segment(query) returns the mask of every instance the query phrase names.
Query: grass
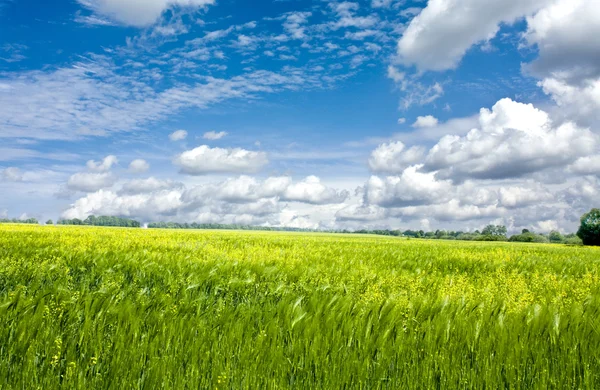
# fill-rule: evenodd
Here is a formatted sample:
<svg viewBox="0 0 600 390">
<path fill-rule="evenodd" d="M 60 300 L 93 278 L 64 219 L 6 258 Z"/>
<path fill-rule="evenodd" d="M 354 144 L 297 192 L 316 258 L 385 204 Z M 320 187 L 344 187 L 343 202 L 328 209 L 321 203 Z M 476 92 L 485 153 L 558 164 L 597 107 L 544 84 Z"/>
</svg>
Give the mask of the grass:
<svg viewBox="0 0 600 390">
<path fill-rule="evenodd" d="M 277 388 L 446 389 L 450 388 L 573 389 L 600 388 L 600 249 L 554 245 L 425 241 L 381 237 L 251 232 L 180 231 L 2 225 L 0 229 L 0 388 L 109 388 L 242 389 Z"/>
</svg>

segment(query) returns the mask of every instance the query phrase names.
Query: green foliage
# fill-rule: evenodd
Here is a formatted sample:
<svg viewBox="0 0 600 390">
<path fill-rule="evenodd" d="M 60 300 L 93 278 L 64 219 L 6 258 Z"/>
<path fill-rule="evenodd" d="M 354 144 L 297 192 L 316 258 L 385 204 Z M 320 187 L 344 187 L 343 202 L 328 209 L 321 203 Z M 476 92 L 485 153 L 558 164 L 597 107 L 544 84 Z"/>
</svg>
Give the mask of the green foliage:
<svg viewBox="0 0 600 390">
<path fill-rule="evenodd" d="M 50 220 L 46 221 L 46 225 L 53 225 L 54 223 L 52 219 L 48 219 Z"/>
<path fill-rule="evenodd" d="M 548 236 L 548 240 L 553 243 L 563 243 L 565 240 L 565 238 L 560 232 L 556 231 L 551 231 Z"/>
<path fill-rule="evenodd" d="M 484 236 L 488 236 L 490 242 L 491 241 L 497 241 L 504 240 L 506 239 L 507 229 L 505 226 L 499 225 L 487 225 L 483 230 L 481 233 Z"/>
<path fill-rule="evenodd" d="M 576 236 L 573 236 L 569 237 L 565 237 L 564 244 L 571 245 L 583 245 L 583 241 L 578 237 Z"/>
<path fill-rule="evenodd" d="M 58 223 L 60 225 L 74 225 L 78 226 L 82 225 L 93 226 L 100 226 L 123 227 L 129 227 L 138 228 L 142 225 L 137 221 L 133 220 L 124 218 L 109 216 L 102 216 L 98 217 L 91 215 L 83 221 L 77 218 L 68 220 L 68 219 L 59 220 Z"/>
<path fill-rule="evenodd" d="M 581 218 L 581 224 L 579 229 L 577 235 L 582 241 L 584 245 L 600 246 L 600 209 L 593 209 L 588 213 L 584 214 Z"/>
<path fill-rule="evenodd" d="M 18 219 L 16 218 L 10 219 L 2 218 L 4 219 L 0 219 L 0 223 L 4 223 L 21 224 L 39 224 L 38 220 L 34 218 L 24 219 Z"/>
<path fill-rule="evenodd" d="M 319 230 L 313 229 L 292 228 L 284 227 L 276 227 L 256 226 L 248 225 L 226 224 L 206 223 L 208 224 L 194 223 L 162 222 L 154 222 L 149 224 L 148 223 L 148 228 L 159 229 L 185 229 L 208 230 L 240 230 L 263 231 L 286 231 L 309 232 L 316 232 Z"/>
<path fill-rule="evenodd" d="M 545 389 L 549 388 L 600 389 L 600 249 L 587 247 L 411 240 L 383 237 L 220 231 L 181 231 L 4 225 L 0 231 L 0 387 L 10 389 L 34 388 L 51 389 L 157 388 L 246 389 L 294 388 L 435 389 L 475 388 Z"/>
<path fill-rule="evenodd" d="M 543 243 L 547 243 L 550 241 L 545 236 L 527 231 L 527 232 L 523 233 L 519 235 L 515 235 L 511 236 L 509 240 L 510 242 Z"/>
</svg>

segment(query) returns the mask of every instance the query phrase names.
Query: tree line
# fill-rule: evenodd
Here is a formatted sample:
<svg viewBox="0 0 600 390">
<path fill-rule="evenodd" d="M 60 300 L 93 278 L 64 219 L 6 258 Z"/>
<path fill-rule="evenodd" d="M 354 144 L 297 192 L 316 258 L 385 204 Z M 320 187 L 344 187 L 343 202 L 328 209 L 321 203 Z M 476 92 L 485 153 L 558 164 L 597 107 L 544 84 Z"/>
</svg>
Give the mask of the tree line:
<svg viewBox="0 0 600 390">
<path fill-rule="evenodd" d="M 310 232 L 324 232 L 346 234 L 368 234 L 426 239 L 477 241 L 498 241 L 544 243 L 579 244 L 600 246 L 600 209 L 593 209 L 588 213 L 584 214 L 581 218 L 581 223 L 578 232 L 564 235 L 557 231 L 552 231 L 547 234 L 541 234 L 525 229 L 519 234 L 508 237 L 506 225 L 488 225 L 481 231 L 477 230 L 471 232 L 439 230 L 426 232 L 422 230 L 399 230 L 379 229 L 369 230 L 365 229 L 357 230 L 324 230 L 303 228 L 275 227 L 229 224 L 203 223 L 155 222 L 148 224 L 147 228 L 166 229 L 197 229 L 275 231 Z M 141 227 L 141 223 L 132 219 L 110 216 L 98 216 L 91 215 L 84 220 L 76 219 L 62 219 L 57 222 L 58 225 L 76 225 L 126 227 L 137 228 Z M 40 224 L 36 218 L 21 219 L 12 219 L 2 218 L 0 223 Z M 52 219 L 45 223 L 52 226 Z"/>
<path fill-rule="evenodd" d="M 271 227 L 247 225 L 226 224 L 206 223 L 189 223 L 167 222 L 154 222 L 147 225 L 148 228 L 165 229 L 193 229 L 216 230 L 242 230 L 265 231 L 281 231 L 304 232 L 318 232 L 322 230 L 286 227 Z"/>
<path fill-rule="evenodd" d="M 34 218 L 22 219 L 13 218 L 13 219 L 2 218 L 1 220 L 0 218 L 0 223 L 4 223 L 23 224 L 39 224 L 38 220 Z"/>
<path fill-rule="evenodd" d="M 77 219 L 78 218 L 70 219 L 62 219 L 57 222 L 58 225 L 77 225 L 98 226 L 121 227 L 129 227 L 138 228 L 142 225 L 138 221 L 130 219 L 118 217 L 108 216 L 101 216 L 97 217 L 92 215 L 83 220 Z"/>
</svg>

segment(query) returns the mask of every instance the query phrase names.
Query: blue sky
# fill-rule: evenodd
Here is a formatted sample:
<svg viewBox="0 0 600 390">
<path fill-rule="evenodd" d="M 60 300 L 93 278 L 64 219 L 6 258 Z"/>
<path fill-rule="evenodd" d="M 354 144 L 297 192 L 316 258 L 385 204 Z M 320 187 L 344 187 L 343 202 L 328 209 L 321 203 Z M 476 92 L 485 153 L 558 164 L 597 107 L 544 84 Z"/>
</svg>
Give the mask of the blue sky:
<svg viewBox="0 0 600 390">
<path fill-rule="evenodd" d="M 54 218 L 107 214 L 134 217 L 144 221 L 170 220 L 326 228 L 361 228 L 366 227 L 476 229 L 490 222 L 506 224 L 510 229 L 573 230 L 580 214 L 598 200 L 600 165 L 597 109 L 600 105 L 600 45 L 591 38 L 600 26 L 596 0 L 477 1 L 473 0 L 266 1 L 206 0 L 78 0 L 55 2 L 0 0 L 0 215 Z"/>
</svg>

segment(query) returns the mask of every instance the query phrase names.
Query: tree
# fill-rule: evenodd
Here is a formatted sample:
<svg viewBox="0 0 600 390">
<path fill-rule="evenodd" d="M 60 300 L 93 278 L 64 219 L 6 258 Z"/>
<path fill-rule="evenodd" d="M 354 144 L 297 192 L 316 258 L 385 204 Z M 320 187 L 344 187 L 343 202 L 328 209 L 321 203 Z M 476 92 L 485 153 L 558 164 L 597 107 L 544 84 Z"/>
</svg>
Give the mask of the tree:
<svg viewBox="0 0 600 390">
<path fill-rule="evenodd" d="M 588 213 L 584 214 L 581 218 L 581 224 L 579 229 L 576 235 L 582 240 L 584 245 L 600 246 L 600 209 L 593 209 Z"/>
<path fill-rule="evenodd" d="M 550 242 L 555 243 L 560 243 L 564 242 L 565 238 L 564 237 L 560 232 L 556 231 L 551 231 L 548 236 Z"/>
<path fill-rule="evenodd" d="M 46 221 L 46 225 L 53 225 L 54 224 L 52 220 L 53 219 L 48 219 L 50 220 Z"/>
<path fill-rule="evenodd" d="M 522 229 L 522 234 L 530 233 L 531 232 L 527 229 Z"/>
<path fill-rule="evenodd" d="M 533 233 L 528 231 L 528 232 L 520 234 L 521 235 L 514 235 L 510 237 L 509 241 L 512 242 L 519 242 L 542 243 L 546 243 L 549 241 L 548 240 L 545 236 Z"/>
<path fill-rule="evenodd" d="M 505 237 L 507 232 L 507 228 L 505 226 L 499 225 L 491 225 L 491 224 L 486 226 L 483 230 L 481 234 L 487 236 Z"/>
</svg>

